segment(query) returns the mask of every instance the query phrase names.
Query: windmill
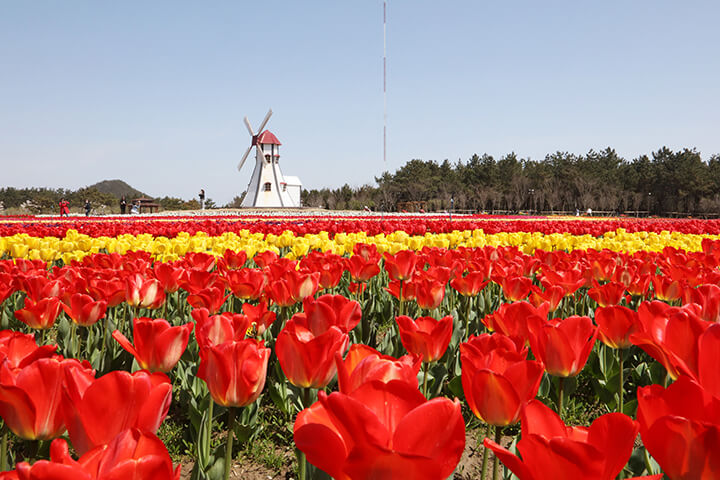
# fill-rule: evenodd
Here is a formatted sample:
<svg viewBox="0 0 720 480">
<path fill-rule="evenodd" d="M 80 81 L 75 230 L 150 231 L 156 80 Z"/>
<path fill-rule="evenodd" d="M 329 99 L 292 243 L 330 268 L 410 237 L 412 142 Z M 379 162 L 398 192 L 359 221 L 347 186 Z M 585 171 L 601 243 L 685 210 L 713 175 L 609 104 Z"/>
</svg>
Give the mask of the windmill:
<svg viewBox="0 0 720 480">
<path fill-rule="evenodd" d="M 302 185 L 298 177 L 284 177 L 279 167 L 279 148 L 281 144 L 275 135 L 268 130 L 264 130 L 272 114 L 271 108 L 260 125 L 257 135 L 253 130 L 247 116 L 243 119 L 252 139 L 251 144 L 246 151 L 238 165 L 238 171 L 242 168 L 252 149 L 256 149 L 256 163 L 247 190 L 245 197 L 242 203 L 242 207 L 300 207 L 300 191 Z"/>
</svg>

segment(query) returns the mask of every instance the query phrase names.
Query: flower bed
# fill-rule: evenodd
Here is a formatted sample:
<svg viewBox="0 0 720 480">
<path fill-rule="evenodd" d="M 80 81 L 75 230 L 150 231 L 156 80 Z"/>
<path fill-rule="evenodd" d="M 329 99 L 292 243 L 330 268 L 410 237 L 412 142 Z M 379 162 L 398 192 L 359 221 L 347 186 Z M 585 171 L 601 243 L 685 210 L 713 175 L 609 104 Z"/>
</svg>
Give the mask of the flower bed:
<svg viewBox="0 0 720 480">
<path fill-rule="evenodd" d="M 47 478 L 61 473 L 86 478 L 178 478 L 169 453 L 189 455 L 196 478 L 226 478 L 239 449 L 258 441 L 297 449 L 293 467 L 302 479 L 319 476 L 319 469 L 336 478 L 371 478 L 381 470 L 392 478 L 461 478 L 504 468 L 523 478 L 614 478 L 618 475 L 708 479 L 720 474 L 714 454 L 720 427 L 720 381 L 716 370 L 720 333 L 720 247 L 715 222 L 663 221 L 529 221 L 464 219 L 459 222 L 418 217 L 350 220 L 177 219 L 161 218 L 133 222 L 32 220 L 4 225 L 6 236 L 0 237 L 0 413 L 5 423 L 1 469 L 18 468 L 2 478 Z M 456 471 L 466 446 L 466 430 L 477 435 L 486 458 L 475 473 Z M 507 228 L 494 233 L 476 228 L 479 223 Z M 521 441 L 508 444 L 521 431 Z"/>
</svg>

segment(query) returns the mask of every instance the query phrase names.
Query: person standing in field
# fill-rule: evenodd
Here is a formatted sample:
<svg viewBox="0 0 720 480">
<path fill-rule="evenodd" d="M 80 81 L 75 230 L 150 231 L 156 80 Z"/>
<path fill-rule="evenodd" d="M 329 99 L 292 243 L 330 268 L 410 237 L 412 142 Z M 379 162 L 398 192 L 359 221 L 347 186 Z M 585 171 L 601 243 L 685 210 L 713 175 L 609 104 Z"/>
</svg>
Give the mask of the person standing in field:
<svg viewBox="0 0 720 480">
<path fill-rule="evenodd" d="M 201 209 L 204 210 L 204 206 L 205 194 L 204 189 L 201 189 L 199 195 Z"/>
<path fill-rule="evenodd" d="M 89 199 L 86 199 L 85 202 L 84 206 L 85 212 L 86 217 L 90 216 L 91 206 Z"/>
<path fill-rule="evenodd" d="M 69 216 L 69 202 L 67 201 L 63 198 L 62 197 L 59 203 L 60 213 L 61 218 L 64 214 L 65 217 Z"/>
<path fill-rule="evenodd" d="M 120 212 L 121 214 L 125 214 L 126 213 L 126 209 L 127 203 L 124 195 L 122 195 L 120 201 Z"/>
</svg>

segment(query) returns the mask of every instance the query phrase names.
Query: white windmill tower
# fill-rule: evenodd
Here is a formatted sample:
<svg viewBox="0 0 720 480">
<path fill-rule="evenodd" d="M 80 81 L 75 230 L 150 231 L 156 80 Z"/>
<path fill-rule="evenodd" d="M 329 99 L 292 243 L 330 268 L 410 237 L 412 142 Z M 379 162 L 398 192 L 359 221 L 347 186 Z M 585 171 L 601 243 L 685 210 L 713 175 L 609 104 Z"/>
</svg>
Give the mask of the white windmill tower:
<svg viewBox="0 0 720 480">
<path fill-rule="evenodd" d="M 275 135 L 269 131 L 264 129 L 272 114 L 272 110 L 270 109 L 259 127 L 257 135 L 255 134 L 247 117 L 243 119 L 252 138 L 252 142 L 243 156 L 238 166 L 238 170 L 241 169 L 252 149 L 256 148 L 256 164 L 249 183 L 246 194 L 242 203 L 242 207 L 300 207 L 300 191 L 302 185 L 298 177 L 284 177 L 279 167 L 279 148 L 281 144 Z"/>
</svg>

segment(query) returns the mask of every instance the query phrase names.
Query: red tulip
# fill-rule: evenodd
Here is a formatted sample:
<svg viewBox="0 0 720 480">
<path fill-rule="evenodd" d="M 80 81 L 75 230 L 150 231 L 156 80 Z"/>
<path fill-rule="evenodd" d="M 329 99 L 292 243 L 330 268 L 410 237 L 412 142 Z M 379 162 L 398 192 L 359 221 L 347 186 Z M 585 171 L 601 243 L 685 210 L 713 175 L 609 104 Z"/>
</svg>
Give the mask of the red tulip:
<svg viewBox="0 0 720 480">
<path fill-rule="evenodd" d="M 173 369 L 186 349 L 191 331 L 193 330 L 194 324 L 190 322 L 180 326 L 171 326 L 165 319 L 154 319 L 143 317 L 134 319 L 133 324 L 133 334 L 134 346 L 120 331 L 116 330 L 112 333 L 112 337 L 127 351 L 133 355 L 141 368 L 154 372 L 168 372 Z"/>
<path fill-rule="evenodd" d="M 672 301 L 680 299 L 682 294 L 683 288 L 680 281 L 671 279 L 660 275 L 652 277 L 652 282 L 657 300 Z"/>
<path fill-rule="evenodd" d="M 264 272 L 260 269 L 245 268 L 238 270 L 231 270 L 225 273 L 224 278 L 229 288 L 233 295 L 244 300 L 257 299 L 261 296 L 267 280 Z"/>
<path fill-rule="evenodd" d="M 163 289 L 167 293 L 174 293 L 180 289 L 182 279 L 185 269 L 170 263 L 155 262 L 154 269 L 155 276 L 160 283 Z"/>
<path fill-rule="evenodd" d="M 351 282 L 348 286 L 348 291 L 352 294 L 356 296 L 360 295 L 361 294 L 366 290 L 367 284 L 365 283 L 359 283 Z"/>
<path fill-rule="evenodd" d="M 567 427 L 557 414 L 537 400 L 532 400 L 523 407 L 521 415 L 521 439 L 516 446 L 522 458 L 518 457 L 488 438 L 484 442 L 510 470 L 522 480 L 567 479 L 604 480 L 613 480 L 622 470 L 630 457 L 638 431 L 638 424 L 626 415 L 618 413 L 611 413 L 603 415 L 594 421 L 590 427 Z M 660 479 L 661 475 L 646 478 Z"/>
<path fill-rule="evenodd" d="M 224 289 L 216 287 L 207 287 L 209 288 L 202 289 L 188 295 L 187 302 L 194 308 L 204 308 L 209 310 L 213 314 L 219 312 L 228 296 L 226 295 Z"/>
<path fill-rule="evenodd" d="M 134 274 L 127 277 L 125 295 L 128 305 L 136 307 L 149 308 L 154 309 L 160 307 L 165 301 L 165 294 L 160 282 L 156 279 L 146 279 L 140 274 Z"/>
<path fill-rule="evenodd" d="M 609 347 L 616 349 L 623 349 L 631 346 L 630 335 L 641 329 L 637 312 L 625 307 L 617 305 L 603 307 L 598 307 L 595 311 L 595 321 L 598 326 L 598 332 L 600 340 Z"/>
<path fill-rule="evenodd" d="M 247 261 L 247 255 L 245 251 L 241 250 L 237 252 L 229 249 L 226 249 L 223 255 L 218 261 L 218 268 L 225 270 L 231 270 L 242 269 Z"/>
<path fill-rule="evenodd" d="M 577 375 L 585 365 L 597 337 L 597 329 L 589 317 L 581 316 L 572 316 L 563 320 L 556 319 L 545 322 L 535 317 L 528 318 L 528 327 L 530 334 L 530 344 L 535 357 L 542 361 L 546 372 L 552 375 L 560 377 L 569 377 Z"/>
<path fill-rule="evenodd" d="M 398 316 L 396 319 L 399 329 L 402 344 L 408 352 L 418 355 L 422 355 L 424 363 L 430 363 L 440 359 L 446 351 L 452 337 L 453 323 L 453 316 L 446 316 L 439 320 L 429 317 L 420 317 L 414 320 L 407 316 Z"/>
<path fill-rule="evenodd" d="M 478 337 L 472 336 L 467 342 L 460 345 L 462 368 L 462 383 L 468 405 L 475 415 L 486 423 L 497 426 L 504 426 L 516 423 L 519 419 L 521 406 L 526 402 L 536 396 L 543 374 L 543 367 L 541 363 L 527 360 L 527 348 L 519 349 L 511 339 L 501 334 L 496 333 L 491 335 L 485 334 Z"/>
<path fill-rule="evenodd" d="M 281 307 L 287 307 L 295 305 L 296 301 L 292 294 L 290 284 L 286 281 L 282 279 L 274 280 L 268 283 L 265 288 L 265 292 L 268 298 L 275 304 Z"/>
<path fill-rule="evenodd" d="M 505 298 L 512 302 L 523 300 L 529 295 L 532 282 L 529 278 L 522 276 L 513 276 L 509 277 L 505 276 L 502 279 L 500 284 Z"/>
<path fill-rule="evenodd" d="M 586 279 L 583 271 L 577 268 L 565 270 L 555 270 L 544 268 L 542 271 L 542 282 L 544 287 L 547 288 L 550 286 L 555 285 L 559 286 L 563 288 L 566 296 L 571 295 L 581 287 L 586 284 Z"/>
<path fill-rule="evenodd" d="M 204 252 L 188 252 L 183 259 L 184 266 L 192 270 L 209 272 L 215 267 L 216 259 L 214 256 Z"/>
<path fill-rule="evenodd" d="M 319 277 L 319 273 L 314 273 L 310 274 L 297 272 L 296 270 L 288 270 L 283 274 L 282 278 L 270 282 L 266 288 L 266 292 L 272 301 L 281 306 L 291 306 L 307 297 L 314 295 L 318 288 Z"/>
<path fill-rule="evenodd" d="M 337 326 L 324 324 L 320 322 L 312 322 L 303 315 L 295 315 L 286 324 L 278 335 L 275 347 L 275 351 L 282 369 L 289 381 L 294 385 L 304 388 L 321 388 L 326 386 L 335 375 L 336 369 L 334 357 L 336 352 L 343 354 L 347 348 L 349 340 L 348 335 Z"/>
<path fill-rule="evenodd" d="M 9 330 L 2 330 L 0 333 L 0 365 L 7 360 L 7 365 L 11 371 L 15 371 L 21 369 L 40 358 L 47 358 L 53 356 L 56 349 L 56 345 L 46 345 L 38 347 L 34 335 L 26 334 Z"/>
<path fill-rule="evenodd" d="M 418 381 L 417 376 L 422 363 L 422 357 L 418 355 L 406 355 L 397 359 L 393 357 L 381 354 L 376 350 L 363 344 L 354 344 L 350 348 L 344 362 L 338 352 L 335 359 L 338 371 L 338 388 L 341 393 L 350 393 L 366 382 L 377 380 L 386 383 L 392 380 L 402 381 L 418 389 Z"/>
<path fill-rule="evenodd" d="M 321 390 L 318 395 L 319 401 L 299 413 L 294 426 L 295 445 L 306 454 L 308 461 L 338 480 L 361 478 L 411 478 L 417 480 L 444 479 L 451 475 L 459 461 L 465 445 L 465 430 L 459 402 L 442 397 L 427 401 L 415 387 L 401 381 L 381 382 L 371 380 L 349 394 L 337 392 L 327 395 Z"/>
<path fill-rule="evenodd" d="M 412 282 L 402 282 L 399 280 L 394 280 L 389 282 L 385 290 L 389 293 L 394 297 L 400 300 L 405 301 L 416 300 L 416 284 Z M 400 291 L 402 286 L 402 292 Z"/>
<path fill-rule="evenodd" d="M 493 313 L 487 315 L 480 321 L 490 329 L 500 333 L 511 338 L 517 343 L 521 345 L 529 341 L 530 334 L 528 330 L 528 323 L 530 318 L 536 318 L 542 322 L 546 322 L 549 312 L 551 306 L 547 303 L 542 304 L 538 307 L 534 307 L 531 303 L 524 301 L 509 303 L 504 303 Z"/>
<path fill-rule="evenodd" d="M 263 335 L 266 330 L 276 319 L 276 313 L 268 309 L 267 301 L 263 299 L 256 307 L 248 303 L 243 303 L 242 308 L 243 312 L 247 317 L 251 324 L 254 324 L 256 329 L 256 336 L 259 337 Z"/>
<path fill-rule="evenodd" d="M 547 302 L 549 305 L 549 311 L 555 311 L 566 294 L 563 288 L 559 286 L 547 286 L 544 290 L 534 285 L 531 285 L 531 292 L 529 298 L 529 302 L 536 308 Z"/>
<path fill-rule="evenodd" d="M 108 307 L 113 307 L 118 305 L 125 301 L 126 295 L 126 286 L 124 280 L 110 280 L 96 279 L 90 278 L 88 285 L 88 291 L 95 300 L 101 300 L 106 301 Z"/>
<path fill-rule="evenodd" d="M 410 279 L 415 271 L 418 258 L 416 252 L 409 250 L 402 250 L 394 255 L 386 252 L 383 256 L 385 260 L 384 266 L 391 280 L 397 280 L 402 281 Z"/>
<path fill-rule="evenodd" d="M 71 374 L 86 377 L 94 375 L 89 365 L 73 359 L 64 359 L 58 356 L 51 358 L 41 358 L 14 372 L 10 370 L 8 362 L 4 362 L 0 367 L 0 415 L 11 430 L 19 437 L 30 440 L 45 440 L 58 437 L 65 431 L 64 414 L 61 404 L 61 396 L 66 370 L 71 370 Z"/>
<path fill-rule="evenodd" d="M 204 270 L 191 269 L 184 272 L 184 276 L 181 280 L 181 287 L 189 293 L 194 294 L 212 287 L 218 288 L 223 291 L 224 289 L 218 273 Z"/>
<path fill-rule="evenodd" d="M 29 296 L 25 300 L 25 308 L 14 312 L 16 319 L 34 329 L 45 330 L 52 327 L 61 309 L 59 298 L 44 298 L 35 303 Z"/>
<path fill-rule="evenodd" d="M 206 382 L 213 400 L 220 405 L 227 407 L 239 407 L 246 406 L 252 403 L 259 397 L 265 384 L 269 358 L 271 352 L 269 348 L 264 348 L 264 342 L 249 338 L 239 341 L 227 341 L 221 344 L 204 348 L 200 352 L 201 361 L 198 370 L 197 376 Z"/>
<path fill-rule="evenodd" d="M 51 280 L 47 278 L 44 273 L 40 275 L 19 276 L 18 280 L 21 286 L 21 289 L 27 293 L 27 297 L 36 303 L 43 299 L 53 297 L 61 297 L 63 292 L 62 286 L 60 280 Z"/>
<path fill-rule="evenodd" d="M 434 309 L 440 306 L 445 296 L 445 283 L 429 278 L 425 278 L 421 279 L 417 278 L 407 282 L 415 284 L 415 299 L 419 307 L 428 310 Z"/>
<path fill-rule="evenodd" d="M 368 262 L 373 262 L 377 265 L 382 257 L 378 251 L 376 245 L 372 244 L 360 243 L 356 243 L 353 248 L 353 256 L 357 256 L 363 259 Z"/>
<path fill-rule="evenodd" d="M 40 460 L 31 465 L 24 461 L 17 465 L 17 480 L 148 480 L 179 480 L 181 471 L 180 465 L 173 471 L 172 461 L 164 444 L 152 433 L 134 429 L 124 431 L 116 436 L 106 445 L 99 446 L 83 455 L 77 462 L 70 457 L 67 443 L 63 440 L 55 440 L 51 445 L 51 461 Z"/>
<path fill-rule="evenodd" d="M 659 385 L 652 385 L 638 388 L 638 408 L 637 417 L 643 442 L 648 451 L 658 462 L 669 478 L 673 480 L 712 479 L 720 476 L 720 458 L 717 454 L 720 449 L 720 397 L 713 396 L 690 378 L 682 376 L 666 389 Z"/>
<path fill-rule="evenodd" d="M 130 428 L 136 428 L 149 432 L 156 433 L 168 412 L 172 397 L 172 386 L 168 377 L 162 373 L 150 373 L 146 371 L 131 373 L 115 370 L 95 380 L 66 374 L 66 384 L 63 396 L 63 408 L 69 436 L 75 450 L 82 454 L 96 447 L 107 444 L 117 435 Z"/>
<path fill-rule="evenodd" d="M 246 315 L 227 312 L 217 315 L 210 316 L 207 309 L 202 308 L 191 311 L 191 315 L 196 322 L 195 332 L 195 336 L 200 349 L 206 348 L 210 346 L 215 346 L 230 340 L 240 341 L 246 338 L 248 332 L 252 327 L 250 319 Z"/>
<path fill-rule="evenodd" d="M 378 274 L 379 274 L 380 270 L 377 259 L 366 259 L 362 256 L 357 254 L 345 259 L 345 267 L 350 273 L 351 278 L 355 282 L 366 282 Z"/>
<path fill-rule="evenodd" d="M 616 282 L 609 282 L 600 286 L 595 280 L 594 286 L 588 290 L 588 296 L 597 302 L 602 307 L 606 307 L 612 305 L 618 305 L 622 300 L 625 292 L 625 288 L 624 284 Z"/>
<path fill-rule="evenodd" d="M 0 272 L 0 308 L 8 297 L 15 292 L 15 288 L 14 283 L 10 274 Z"/>
<path fill-rule="evenodd" d="M 701 306 L 701 316 L 705 321 L 712 322 L 716 322 L 720 321 L 720 287 L 713 284 L 705 284 L 697 287 L 697 288 L 688 290 L 687 301 L 684 303 L 695 303 Z"/>
<path fill-rule="evenodd" d="M 277 261 L 279 257 L 278 254 L 271 250 L 267 250 L 262 252 L 257 253 L 253 258 L 254 262 L 261 268 L 264 268 L 269 265 Z"/>
<path fill-rule="evenodd" d="M 644 297 L 646 296 L 649 289 L 651 278 L 651 274 L 645 274 L 643 275 L 636 275 L 622 280 L 622 282 L 625 286 L 627 291 L 630 295 L 634 295 Z"/>
<path fill-rule="evenodd" d="M 456 275 L 450 282 L 450 285 L 460 294 L 464 296 L 477 296 L 481 290 L 482 291 L 489 282 L 489 281 L 484 273 L 475 271 L 476 272 L 470 272 L 464 277 L 460 274 Z"/>
<path fill-rule="evenodd" d="M 418 270 L 416 277 L 423 279 L 430 279 L 440 283 L 445 286 L 449 283 L 450 279 L 453 275 L 453 271 L 451 268 L 440 265 L 432 265 L 426 270 Z"/>
<path fill-rule="evenodd" d="M 80 293 L 75 293 L 70 298 L 70 305 L 62 304 L 61 305 L 66 314 L 77 324 L 83 326 L 89 326 L 94 324 L 101 319 L 105 317 L 107 305 L 106 301 L 95 301 L 91 296 Z"/>
<path fill-rule="evenodd" d="M 672 307 L 660 301 L 643 302 L 639 307 L 638 314 L 641 329 L 630 336 L 630 341 L 641 348 L 665 367 L 668 373 L 674 380 L 681 374 L 689 375 L 695 378 L 698 370 L 698 356 L 699 338 L 711 324 L 701 319 L 699 315 L 701 309 L 697 304 L 692 304 L 681 307 Z"/>
<path fill-rule="evenodd" d="M 325 331 L 331 326 L 336 326 L 344 333 L 348 333 L 356 327 L 362 318 L 362 314 L 360 305 L 357 301 L 351 300 L 341 295 L 333 295 L 327 294 L 321 296 L 316 300 L 311 297 L 306 298 L 303 303 L 304 312 L 295 315 L 299 318 L 303 316 L 307 318 L 308 326 L 312 331 Z"/>
<path fill-rule="evenodd" d="M 301 263 L 301 267 L 311 272 L 315 272 L 319 273 L 319 284 L 322 289 L 331 289 L 337 286 L 344 272 L 344 257 L 327 252 L 323 253 L 316 251 L 311 251 L 307 256 L 302 259 Z"/>
</svg>

